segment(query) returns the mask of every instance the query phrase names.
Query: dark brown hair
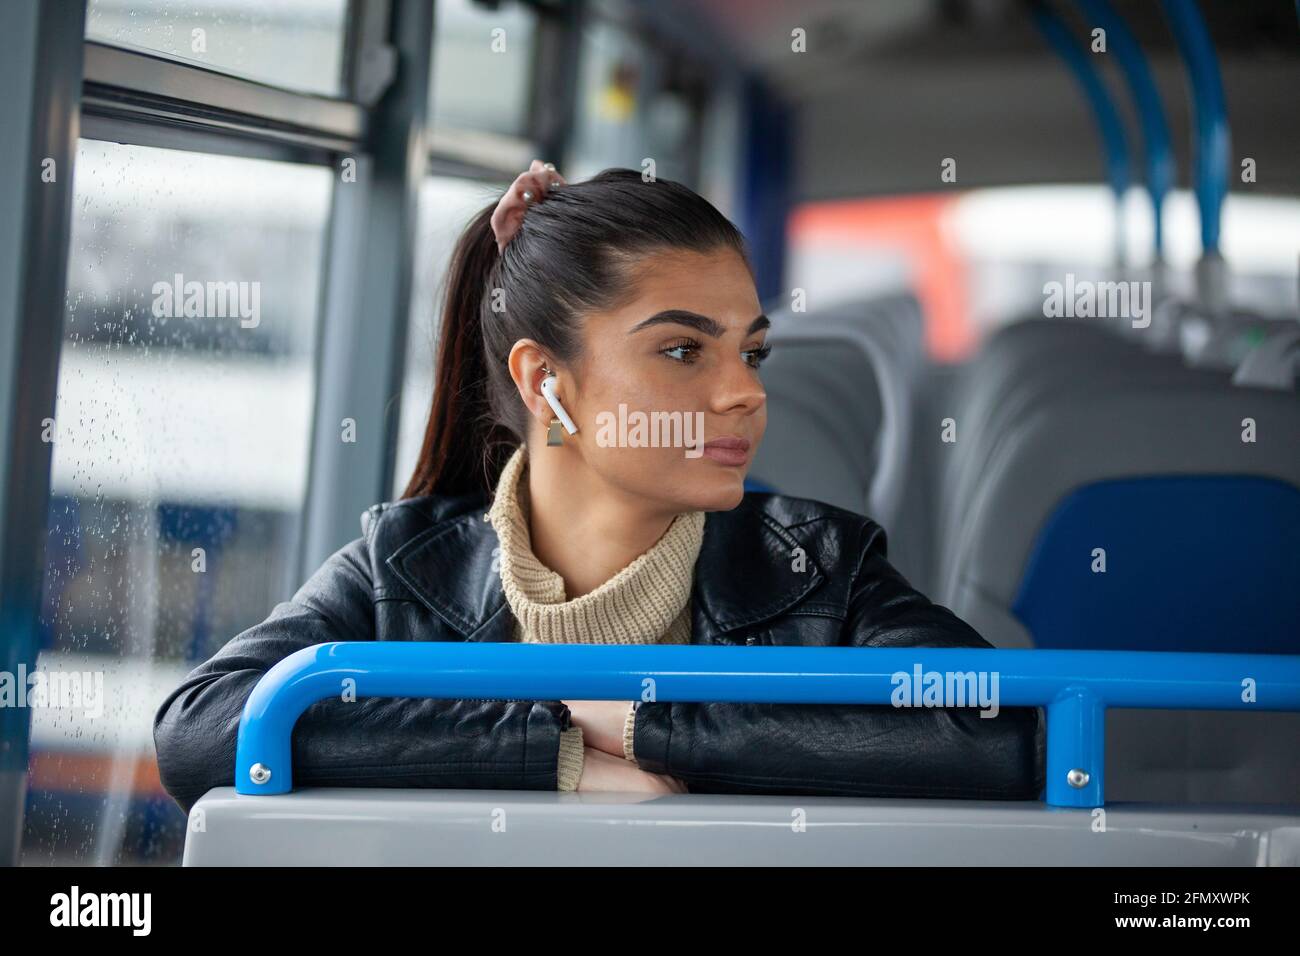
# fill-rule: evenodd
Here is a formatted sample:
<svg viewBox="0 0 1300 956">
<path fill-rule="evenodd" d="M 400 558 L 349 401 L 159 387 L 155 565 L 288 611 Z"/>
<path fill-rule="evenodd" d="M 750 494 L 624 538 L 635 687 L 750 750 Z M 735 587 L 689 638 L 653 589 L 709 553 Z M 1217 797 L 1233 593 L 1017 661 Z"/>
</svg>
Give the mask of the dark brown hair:
<svg viewBox="0 0 1300 956">
<path fill-rule="evenodd" d="M 508 354 L 517 340 L 531 338 L 557 363 L 572 363 L 581 353 L 582 316 L 618 306 L 632 291 L 633 265 L 644 256 L 665 251 L 709 252 L 721 248 L 733 249 L 748 261 L 742 234 L 716 208 L 688 188 L 667 180 L 645 181 L 637 170 L 609 169 L 588 180 L 562 186 L 527 211 L 520 230 L 500 255 L 490 223 L 495 201 L 475 215 L 455 245 L 447 274 L 431 409 L 419 458 L 403 496 L 476 494 L 493 488 L 508 457 L 526 437 L 527 413 L 507 368 Z"/>
</svg>

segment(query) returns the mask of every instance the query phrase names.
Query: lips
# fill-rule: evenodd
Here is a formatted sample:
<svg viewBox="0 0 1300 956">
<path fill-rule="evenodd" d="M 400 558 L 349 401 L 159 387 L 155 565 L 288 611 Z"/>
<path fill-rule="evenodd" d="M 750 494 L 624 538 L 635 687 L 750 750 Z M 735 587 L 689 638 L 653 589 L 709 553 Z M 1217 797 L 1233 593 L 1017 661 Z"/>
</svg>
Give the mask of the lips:
<svg viewBox="0 0 1300 956">
<path fill-rule="evenodd" d="M 722 464 L 734 466 L 743 464 L 747 461 L 751 444 L 748 439 L 738 436 L 721 436 L 707 442 L 704 446 L 703 455 Z"/>
</svg>

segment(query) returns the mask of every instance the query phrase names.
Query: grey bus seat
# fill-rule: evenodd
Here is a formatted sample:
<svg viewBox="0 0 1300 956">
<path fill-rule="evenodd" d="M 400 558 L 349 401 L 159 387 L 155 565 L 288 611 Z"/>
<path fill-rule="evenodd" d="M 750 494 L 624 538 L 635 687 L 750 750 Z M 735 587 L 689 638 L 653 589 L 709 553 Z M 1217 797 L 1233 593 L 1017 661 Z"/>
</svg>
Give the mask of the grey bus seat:
<svg viewBox="0 0 1300 956">
<path fill-rule="evenodd" d="M 767 395 L 767 427 L 751 468 L 753 477 L 780 492 L 819 500 L 863 514 L 871 507 L 869 498 L 880 460 L 879 440 L 883 423 L 883 411 L 875 370 L 869 353 L 846 336 L 774 331 L 769 338 L 774 348 L 763 368 L 763 382 Z"/>
<path fill-rule="evenodd" d="M 954 585 L 954 547 L 973 496 L 988 467 L 989 456 L 1009 426 L 1048 397 L 1058 397 L 1069 393 L 1085 403 L 1093 392 L 1136 381 L 1177 381 L 1196 378 L 1198 373 L 1185 367 L 1179 357 L 1154 355 L 1102 326 L 1056 320 L 1031 320 L 1014 325 L 993 337 L 971 367 L 953 408 L 958 431 L 942 479 L 938 540 L 942 559 L 939 570 L 940 593 L 949 596 Z M 1200 372 L 1203 381 L 1226 381 L 1219 373 Z"/>
<path fill-rule="evenodd" d="M 909 292 L 834 305 L 818 313 L 818 320 L 824 324 L 866 330 L 881 342 L 880 359 L 886 372 L 879 377 L 881 389 L 888 389 L 892 396 L 891 406 L 898 409 L 898 440 L 891 445 L 899 456 L 893 493 L 873 514 L 889 534 L 890 562 L 912 582 L 926 592 L 932 591 L 932 569 L 935 563 L 933 528 L 933 505 L 935 497 L 932 448 L 920 439 L 921 416 L 938 367 L 927 358 L 925 314 L 917 297 Z"/>
<path fill-rule="evenodd" d="M 773 312 L 772 355 L 764 366 L 763 381 L 768 394 L 768 427 L 750 473 L 754 483 L 784 493 L 821 500 L 872 517 L 890 533 L 890 559 L 907 577 L 915 577 L 926 560 L 919 535 L 904 526 L 903 515 L 911 483 L 913 423 L 917 381 L 924 359 L 924 324 L 918 301 L 908 294 L 840 304 L 814 313 Z"/>
<path fill-rule="evenodd" d="M 1083 321 L 1029 319 L 1005 325 L 991 336 L 962 373 L 950 397 L 951 408 L 938 410 L 955 423 L 956 434 L 943 461 L 940 485 L 938 536 L 940 547 L 945 548 L 954 534 L 954 526 L 960 519 L 958 488 L 962 486 L 973 469 L 975 450 L 981 446 L 988 420 L 995 412 L 1003 394 L 1034 369 L 1087 349 L 1102 349 L 1114 353 L 1131 352 L 1133 347 L 1105 328 Z"/>
<path fill-rule="evenodd" d="M 1289 393 L 1224 386 L 1219 375 L 1196 373 L 1180 381 L 1117 384 L 1098 392 L 1045 394 L 1006 427 L 988 461 L 953 547 L 948 604 L 995 646 L 1120 647 L 1131 649 L 1300 653 L 1300 567 L 1293 548 L 1300 530 L 1300 406 Z M 1108 792 L 1120 800 L 1152 792 L 1166 799 L 1216 798 L 1263 802 L 1300 799 L 1300 721 L 1295 714 L 1244 715 L 1116 713 L 1109 722 Z M 1117 523 L 1090 536 L 1087 525 L 1073 530 L 1070 574 L 1055 573 L 1049 599 L 1027 600 L 1025 590 L 1046 539 L 1060 526 L 1065 507 L 1078 496 L 1115 488 L 1147 506 L 1109 516 Z M 1174 526 L 1160 504 L 1182 496 L 1219 504 L 1187 511 Z M 1106 578 L 1092 572 L 1093 549 L 1108 544 Z M 1242 442 L 1243 419 L 1254 420 L 1258 441 Z M 1164 554 L 1159 572 L 1141 565 L 1150 553 Z"/>
<path fill-rule="evenodd" d="M 998 406 L 990 411 L 981 428 L 972 435 L 967 434 L 964 467 L 956 473 L 954 483 L 945 489 L 949 511 L 944 540 L 944 564 L 941 593 L 951 594 L 961 570 L 957 561 L 973 503 L 988 476 L 1000 448 L 1014 436 L 1017 423 L 1042 408 L 1090 404 L 1097 396 L 1139 386 L 1145 393 L 1157 393 L 1169 389 L 1197 387 L 1219 395 L 1231 391 L 1227 374 L 1219 370 L 1186 368 L 1178 358 L 1153 358 L 1121 354 L 1105 356 L 1094 352 L 1074 366 L 1050 366 L 1026 373 L 1020 383 L 1003 390 Z"/>
</svg>

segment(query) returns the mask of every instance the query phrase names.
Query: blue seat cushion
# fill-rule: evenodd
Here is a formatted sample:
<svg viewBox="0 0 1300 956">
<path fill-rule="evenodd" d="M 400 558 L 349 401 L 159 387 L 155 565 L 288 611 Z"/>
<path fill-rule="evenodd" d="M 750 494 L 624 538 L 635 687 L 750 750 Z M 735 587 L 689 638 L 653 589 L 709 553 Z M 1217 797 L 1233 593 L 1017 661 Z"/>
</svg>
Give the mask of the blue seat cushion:
<svg viewBox="0 0 1300 956">
<path fill-rule="evenodd" d="M 1084 486 L 1062 500 L 1038 535 L 1012 608 L 1042 648 L 1115 649 L 1300 654 L 1300 489 L 1277 479 L 1246 476 L 1165 476 L 1107 480 Z M 1105 573 L 1094 571 L 1094 549 L 1105 549 Z"/>
</svg>

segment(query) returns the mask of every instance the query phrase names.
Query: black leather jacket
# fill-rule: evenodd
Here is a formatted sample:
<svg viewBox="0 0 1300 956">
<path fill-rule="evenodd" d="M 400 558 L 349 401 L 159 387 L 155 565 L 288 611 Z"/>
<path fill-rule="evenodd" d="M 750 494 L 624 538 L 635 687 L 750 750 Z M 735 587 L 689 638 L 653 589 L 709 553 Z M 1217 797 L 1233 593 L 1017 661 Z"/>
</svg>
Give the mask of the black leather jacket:
<svg viewBox="0 0 1300 956">
<path fill-rule="evenodd" d="M 373 507 L 361 519 L 364 536 L 335 553 L 292 598 L 192 671 L 156 712 L 154 735 L 162 784 L 186 811 L 207 789 L 233 784 L 237 731 L 242 709 L 255 683 L 276 662 L 300 648 L 329 641 L 512 641 L 512 619 L 493 561 L 499 538 L 485 518 L 485 496 L 419 498 Z M 1043 786 L 1043 720 L 1039 708 L 1007 708 L 986 719 L 974 708 L 895 708 L 888 706 L 654 702 L 640 705 L 635 722 L 633 751 L 643 769 L 677 776 L 694 792 L 951 798 L 1036 799 Z M 989 646 L 970 626 L 914 590 L 887 561 L 884 530 L 867 518 L 812 500 L 752 493 L 733 511 L 708 513 L 692 592 L 693 644 L 847 646 Z M 556 789 L 559 734 L 570 726 L 569 709 L 559 701 L 370 698 L 357 701 L 327 700 L 311 705 L 295 726 L 292 742 L 295 782 L 301 786 Z M 795 571 L 798 549 L 803 549 L 807 567 Z"/>
</svg>

